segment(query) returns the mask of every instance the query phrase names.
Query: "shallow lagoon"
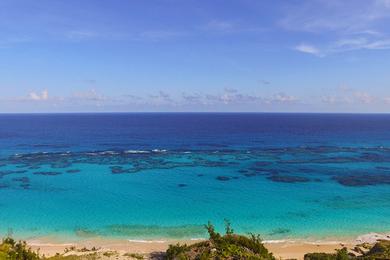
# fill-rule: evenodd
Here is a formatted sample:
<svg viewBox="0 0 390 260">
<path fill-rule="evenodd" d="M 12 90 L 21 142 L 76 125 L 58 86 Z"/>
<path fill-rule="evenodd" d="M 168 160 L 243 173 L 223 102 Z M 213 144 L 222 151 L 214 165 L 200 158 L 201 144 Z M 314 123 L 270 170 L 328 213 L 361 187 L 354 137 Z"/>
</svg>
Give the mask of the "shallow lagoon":
<svg viewBox="0 0 390 260">
<path fill-rule="evenodd" d="M 294 238 L 314 238 L 318 239 L 353 236 L 373 231 L 390 231 L 390 147 L 388 143 L 390 135 L 390 116 L 382 115 L 209 114 L 107 114 L 100 115 L 0 115 L 1 156 L 0 163 L 0 231 L 5 234 L 10 228 L 16 236 L 25 237 L 51 235 L 65 236 L 75 239 L 96 236 L 119 237 L 132 239 L 195 238 L 206 236 L 202 225 L 210 220 L 221 228 L 224 219 L 229 219 L 237 232 L 257 232 L 267 239 Z"/>
</svg>

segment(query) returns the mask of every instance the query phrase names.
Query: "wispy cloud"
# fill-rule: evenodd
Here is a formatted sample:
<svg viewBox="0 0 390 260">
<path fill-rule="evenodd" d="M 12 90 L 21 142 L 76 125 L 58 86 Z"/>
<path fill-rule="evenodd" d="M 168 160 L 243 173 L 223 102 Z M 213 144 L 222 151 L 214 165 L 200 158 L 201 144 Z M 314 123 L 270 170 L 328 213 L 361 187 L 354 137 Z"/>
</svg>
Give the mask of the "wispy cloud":
<svg viewBox="0 0 390 260">
<path fill-rule="evenodd" d="M 227 88 L 211 93 L 206 92 L 182 93 L 178 95 L 174 92 L 156 91 L 154 93 L 141 95 L 108 93 L 104 94 L 99 92 L 95 89 L 87 89 L 75 92 L 65 96 L 49 96 L 48 90 L 30 92 L 25 97 L 9 99 L 1 99 L 1 101 L 10 104 L 13 102 L 24 102 L 28 105 L 36 104 L 40 107 L 75 110 L 89 108 L 92 112 L 95 108 L 103 111 L 108 108 L 112 111 L 131 111 L 160 110 L 183 111 L 187 110 L 194 111 L 214 111 L 218 109 L 222 111 L 235 110 L 239 111 L 242 109 L 252 111 L 278 111 L 310 106 L 317 107 L 324 105 L 331 108 L 353 109 L 357 107 L 364 108 L 369 108 L 373 106 L 380 106 L 384 107 L 390 105 L 390 96 L 382 95 L 384 96 L 375 95 L 363 89 L 358 89 L 347 86 L 339 86 L 341 87 L 326 90 L 329 93 L 318 96 L 288 94 L 282 91 L 266 95 L 261 93 L 241 91 L 237 88 Z"/>
<path fill-rule="evenodd" d="M 287 12 L 285 17 L 279 22 L 280 26 L 285 29 L 290 31 L 310 33 L 306 39 L 306 43 L 295 46 L 294 49 L 298 51 L 318 56 L 324 56 L 341 52 L 365 49 L 370 50 L 377 50 L 390 49 L 390 37 L 383 28 L 384 24 L 390 17 L 390 9 L 388 0 L 373 0 L 369 1 L 363 0 L 350 1 L 324 0 L 310 0 L 294 5 L 290 5 L 286 8 Z M 312 41 L 307 40 L 310 36 L 312 33 Z"/>
<path fill-rule="evenodd" d="M 71 40 L 84 40 L 99 37 L 99 35 L 97 32 L 89 30 L 73 30 L 71 31 L 65 32 L 65 37 Z"/>
<path fill-rule="evenodd" d="M 236 25 L 233 22 L 220 20 L 212 20 L 207 24 L 205 28 L 209 30 L 211 30 L 223 32 L 230 32 L 236 29 Z"/>
<path fill-rule="evenodd" d="M 94 89 L 90 89 L 88 90 L 75 92 L 70 98 L 71 99 L 73 99 L 85 101 L 106 101 L 110 99 L 110 98 L 99 93 Z"/>
<path fill-rule="evenodd" d="M 263 85 L 269 85 L 272 83 L 270 81 L 262 79 L 263 80 L 259 80 L 258 82 Z"/>
<path fill-rule="evenodd" d="M 168 30 L 146 30 L 148 31 L 144 31 L 138 34 L 137 38 L 140 40 L 144 40 L 157 41 L 173 39 L 177 39 L 178 37 L 182 37 L 188 35 L 188 33 L 182 31 Z"/>
<path fill-rule="evenodd" d="M 247 24 L 247 23 L 229 20 L 220 20 L 216 19 L 210 21 L 202 27 L 200 29 L 207 32 L 214 34 L 251 34 L 255 35 L 257 34 L 266 32 L 268 30 L 267 28 L 252 24 Z"/>
<path fill-rule="evenodd" d="M 305 0 L 293 5 L 291 4 L 286 7 L 287 15 L 280 21 L 280 25 L 286 29 L 297 31 L 303 31 L 315 33 L 332 32 L 355 33 L 369 31 L 376 31 L 377 23 L 379 21 L 390 16 L 390 14 L 387 9 L 388 7 L 388 0 L 360 0 L 350 1 L 328 0 Z"/>
<path fill-rule="evenodd" d="M 149 95 L 149 101 L 146 102 L 151 102 L 148 104 L 157 105 L 168 105 L 166 104 L 172 105 L 176 105 L 176 101 L 172 98 L 170 94 L 164 91 L 159 91 L 158 93 L 152 94 Z"/>
<path fill-rule="evenodd" d="M 300 99 L 294 96 L 286 94 L 282 92 L 269 96 L 257 94 L 241 92 L 237 89 L 231 88 L 226 88 L 220 93 L 214 94 L 206 93 L 182 94 L 182 100 L 177 103 L 184 104 L 188 103 L 192 104 L 212 106 L 215 105 L 244 105 L 257 106 L 275 104 L 289 104 L 296 103 L 300 101 Z"/>
<path fill-rule="evenodd" d="M 387 97 L 383 98 L 384 102 L 389 105 L 390 103 L 390 97 Z"/>
<path fill-rule="evenodd" d="M 281 93 L 276 94 L 270 99 L 269 100 L 270 103 L 292 103 L 297 102 L 300 100 L 296 97 L 291 95 L 284 94 L 286 93 L 281 92 Z"/>
<path fill-rule="evenodd" d="M 300 52 L 311 54 L 318 56 L 322 56 L 321 51 L 315 47 L 313 46 L 308 44 L 302 43 L 295 47 L 294 49 Z"/>
<path fill-rule="evenodd" d="M 329 95 L 324 95 L 320 98 L 323 103 L 330 104 L 335 104 L 342 105 L 348 104 L 346 105 L 359 104 L 364 105 L 373 104 L 374 102 L 381 103 L 382 99 L 374 96 L 366 91 L 360 90 L 345 86 L 340 86 L 340 87 L 332 91 L 334 93 Z"/>
<path fill-rule="evenodd" d="M 334 42 L 323 45 L 315 46 L 314 45 L 302 44 L 295 47 L 296 50 L 305 53 L 311 54 L 319 57 L 323 57 L 327 55 L 335 54 L 343 52 L 358 50 L 385 50 L 390 49 L 390 38 L 374 38 L 361 37 L 357 38 L 344 38 L 337 40 Z"/>
</svg>

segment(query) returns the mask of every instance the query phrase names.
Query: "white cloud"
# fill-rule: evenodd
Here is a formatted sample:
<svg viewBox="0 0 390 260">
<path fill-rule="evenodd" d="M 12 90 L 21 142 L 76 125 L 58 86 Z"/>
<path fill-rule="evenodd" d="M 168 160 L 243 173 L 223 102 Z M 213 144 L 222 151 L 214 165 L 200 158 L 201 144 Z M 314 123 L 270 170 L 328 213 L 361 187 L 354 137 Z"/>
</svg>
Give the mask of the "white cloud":
<svg viewBox="0 0 390 260">
<path fill-rule="evenodd" d="M 86 91 L 81 91 L 73 93 L 73 98 L 89 100 L 102 100 L 105 98 L 102 95 L 98 94 L 96 90 L 95 89 L 91 89 Z"/>
<path fill-rule="evenodd" d="M 216 105 L 220 104 L 227 105 L 256 105 L 289 103 L 296 103 L 300 100 L 296 96 L 288 95 L 282 92 L 275 94 L 271 96 L 264 96 L 256 94 L 251 94 L 243 93 L 236 89 L 230 88 L 226 88 L 223 92 L 219 94 L 203 94 L 183 95 L 183 102 L 189 102 L 192 104 L 196 103 L 202 105 Z"/>
<path fill-rule="evenodd" d="M 337 97 L 333 96 L 322 96 L 321 99 L 322 102 L 325 103 L 330 104 L 334 104 L 339 103 L 339 99 Z"/>
<path fill-rule="evenodd" d="M 298 51 L 305 53 L 312 54 L 317 56 L 321 56 L 321 54 L 320 50 L 313 46 L 308 44 L 301 44 L 297 46 L 294 48 Z"/>
<path fill-rule="evenodd" d="M 49 95 L 47 90 L 43 90 L 41 93 L 31 92 L 30 92 L 28 96 L 28 100 L 39 101 L 44 101 L 49 99 Z"/>
<path fill-rule="evenodd" d="M 277 94 L 276 94 L 270 99 L 271 103 L 277 102 L 278 103 L 289 103 L 299 101 L 297 100 L 299 99 L 294 96 L 288 95 L 282 92 Z"/>
<path fill-rule="evenodd" d="M 390 38 L 373 39 L 365 38 L 359 37 L 361 38 L 345 38 L 337 40 L 335 42 L 322 45 L 323 46 L 317 46 L 306 44 L 302 44 L 295 47 L 294 49 L 301 52 L 316 55 L 314 56 L 322 57 L 333 54 L 350 51 L 366 49 L 367 50 L 385 50 L 390 49 Z"/>
<path fill-rule="evenodd" d="M 365 104 L 369 104 L 373 102 L 376 99 L 373 96 L 366 92 L 365 92 L 358 91 L 354 93 L 354 96 L 356 100 L 360 102 Z"/>
<path fill-rule="evenodd" d="M 176 103 L 169 93 L 162 91 L 160 91 L 157 93 L 149 95 L 149 104 L 154 105 L 165 105 L 169 104 L 172 105 L 176 105 Z M 146 102 L 148 102 L 147 100 Z"/>
<path fill-rule="evenodd" d="M 386 104 L 390 104 L 390 97 L 386 97 L 383 99 Z"/>
<path fill-rule="evenodd" d="M 331 104 L 371 104 L 375 102 L 380 99 L 365 91 L 359 90 L 357 90 L 353 88 L 345 86 L 341 86 L 336 90 L 332 92 L 336 92 L 335 94 L 329 95 L 323 95 L 320 100 L 324 103 Z"/>
</svg>

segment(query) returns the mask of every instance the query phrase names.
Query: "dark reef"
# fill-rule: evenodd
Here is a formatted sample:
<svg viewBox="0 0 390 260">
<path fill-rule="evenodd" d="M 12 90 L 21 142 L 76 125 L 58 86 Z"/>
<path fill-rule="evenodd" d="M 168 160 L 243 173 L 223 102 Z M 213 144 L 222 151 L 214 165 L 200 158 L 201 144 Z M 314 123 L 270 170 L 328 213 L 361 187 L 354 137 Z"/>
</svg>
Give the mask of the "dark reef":
<svg viewBox="0 0 390 260">
<path fill-rule="evenodd" d="M 132 174 L 150 170 L 166 170 L 185 167 L 227 168 L 236 170 L 237 176 L 219 176 L 215 179 L 222 181 L 227 181 L 241 176 L 265 178 L 273 182 L 289 183 L 318 182 L 329 179 L 341 185 L 358 187 L 372 185 L 390 184 L 390 148 L 382 147 L 347 147 L 325 146 L 304 146 L 300 147 L 263 148 L 247 150 L 219 149 L 198 150 L 180 149 L 171 151 L 159 150 L 135 151 L 122 150 L 71 152 L 43 152 L 19 154 L 0 159 L 0 179 L 8 175 L 29 173 L 33 170 L 50 168 L 54 170 L 32 172 L 34 174 L 52 176 L 63 173 L 54 169 L 63 169 L 67 173 L 77 173 L 81 170 L 69 168 L 77 164 L 91 164 L 107 166 L 112 174 Z M 349 169 L 349 164 L 364 163 L 370 162 L 370 169 L 364 169 L 359 172 Z M 16 168 L 20 167 L 24 169 L 10 170 L 3 168 L 9 166 Z M 197 174 L 199 178 L 205 174 Z M 338 153 L 343 156 L 334 156 Z"/>
<path fill-rule="evenodd" d="M 232 178 L 225 176 L 217 176 L 216 179 L 220 181 L 228 181 Z"/>
<path fill-rule="evenodd" d="M 41 171 L 39 172 L 35 172 L 32 174 L 37 175 L 52 176 L 54 176 L 62 174 L 61 172 L 47 171 Z"/>
</svg>

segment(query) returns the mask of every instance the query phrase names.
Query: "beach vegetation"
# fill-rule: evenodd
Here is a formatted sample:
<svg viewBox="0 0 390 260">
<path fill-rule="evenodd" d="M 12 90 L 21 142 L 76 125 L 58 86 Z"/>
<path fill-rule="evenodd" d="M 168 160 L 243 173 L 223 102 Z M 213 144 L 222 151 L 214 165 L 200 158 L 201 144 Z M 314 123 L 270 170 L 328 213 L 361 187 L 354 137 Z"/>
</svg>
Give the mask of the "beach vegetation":
<svg viewBox="0 0 390 260">
<path fill-rule="evenodd" d="M 101 259 L 101 255 L 100 257 L 95 251 L 94 253 L 90 253 L 81 255 L 68 255 L 66 256 L 58 254 L 52 257 L 46 258 L 40 258 L 43 260 L 96 260 Z"/>
<path fill-rule="evenodd" d="M 353 250 L 358 254 L 348 253 L 347 247 L 340 250 L 336 250 L 336 253 L 331 254 L 327 253 L 309 253 L 304 256 L 304 260 L 390 260 L 390 241 L 381 240 L 374 244 L 368 251 L 360 250 Z M 366 249 L 369 247 L 365 244 L 364 247 Z"/>
<path fill-rule="evenodd" d="M 238 235 L 234 233 L 229 222 L 225 220 L 225 234 L 223 235 L 215 231 L 214 226 L 210 223 L 205 226 L 209 235 L 209 239 L 189 246 L 185 244 L 183 245 L 178 244 L 174 245 L 170 245 L 166 253 L 166 259 L 171 260 L 185 260 L 200 259 L 204 260 L 213 259 L 242 259 L 265 260 L 275 260 L 274 256 L 265 248 L 259 235 L 250 234 L 249 236 Z"/>
<path fill-rule="evenodd" d="M 339 250 L 336 250 L 336 252 L 332 254 L 322 253 L 311 253 L 307 254 L 304 256 L 304 260 L 347 260 L 351 259 L 352 255 L 351 257 L 348 253 L 347 247 L 346 249 L 345 247 Z"/>
<path fill-rule="evenodd" d="M 39 256 L 39 252 L 34 252 L 31 248 L 27 246 L 26 242 L 22 241 L 17 241 L 12 238 L 8 237 L 7 237 L 2 240 L 2 242 L 0 245 L 0 258 L 1 260 L 5 259 L 10 260 L 36 260 L 40 259 Z"/>
<path fill-rule="evenodd" d="M 135 259 L 140 260 L 144 259 L 144 256 L 142 254 L 132 253 L 126 253 L 122 256 L 129 257 Z"/>
<path fill-rule="evenodd" d="M 178 260 L 204 260 L 225 259 L 234 260 L 239 259 L 262 260 L 277 260 L 266 248 L 263 244 L 259 235 L 251 234 L 247 236 L 239 235 L 235 234 L 229 222 L 225 220 L 225 234 L 216 233 L 214 226 L 209 222 L 205 227 L 209 235 L 209 239 L 190 245 L 182 244 L 170 245 L 164 256 L 162 255 L 157 259 Z M 97 252 L 98 249 L 84 250 L 87 248 L 77 249 L 75 247 L 67 248 L 63 254 L 58 253 L 54 256 L 46 257 L 33 250 L 23 241 L 17 241 L 12 238 L 8 237 L 3 239 L 0 245 L 0 260 L 92 260 L 118 258 L 120 254 L 116 251 L 111 251 Z M 309 253 L 304 255 L 304 260 L 390 260 L 390 241 L 381 240 L 374 244 L 368 244 L 368 243 L 357 245 L 349 250 L 345 247 L 332 253 Z M 130 252 L 123 254 L 123 257 L 127 257 L 131 259 L 144 259 L 144 255 Z M 75 254 L 70 254 L 73 250 Z"/>
</svg>

